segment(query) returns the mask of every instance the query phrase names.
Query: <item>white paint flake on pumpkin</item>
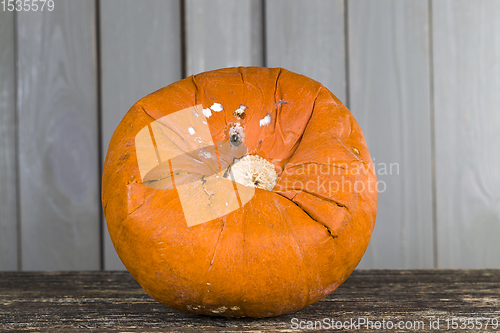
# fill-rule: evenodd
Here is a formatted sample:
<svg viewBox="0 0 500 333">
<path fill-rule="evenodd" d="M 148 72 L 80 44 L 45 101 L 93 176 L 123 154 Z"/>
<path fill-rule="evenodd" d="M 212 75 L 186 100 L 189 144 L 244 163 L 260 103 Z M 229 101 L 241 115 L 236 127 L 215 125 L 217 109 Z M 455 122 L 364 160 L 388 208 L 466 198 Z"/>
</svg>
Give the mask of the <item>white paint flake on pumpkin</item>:
<svg viewBox="0 0 500 333">
<path fill-rule="evenodd" d="M 204 151 L 200 151 L 199 154 L 199 156 L 203 157 L 207 159 L 212 157 L 212 154 L 209 152 Z"/>
<path fill-rule="evenodd" d="M 211 110 L 209 109 L 211 108 L 206 108 L 202 110 L 203 115 L 207 118 L 209 118 L 212 114 Z"/>
<path fill-rule="evenodd" d="M 259 123 L 260 127 L 269 125 L 271 122 L 271 115 L 269 113 L 262 119 L 261 119 Z"/>
<path fill-rule="evenodd" d="M 214 103 L 210 108 L 212 110 L 216 112 L 219 112 L 223 110 L 223 108 L 222 104 L 218 103 Z"/>
</svg>

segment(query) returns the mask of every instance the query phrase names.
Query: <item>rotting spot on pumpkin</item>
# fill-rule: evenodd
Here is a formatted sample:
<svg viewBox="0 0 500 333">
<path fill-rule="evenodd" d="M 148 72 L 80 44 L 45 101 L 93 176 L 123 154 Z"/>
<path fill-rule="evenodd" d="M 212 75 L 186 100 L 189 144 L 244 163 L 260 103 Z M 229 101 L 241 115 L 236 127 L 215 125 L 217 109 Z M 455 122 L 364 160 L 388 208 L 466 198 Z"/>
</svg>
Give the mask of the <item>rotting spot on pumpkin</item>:
<svg viewBox="0 0 500 333">
<path fill-rule="evenodd" d="M 234 123 L 229 130 L 229 140 L 231 145 L 236 147 L 242 144 L 244 140 L 244 132 L 242 126 L 238 123 Z"/>
<path fill-rule="evenodd" d="M 186 308 L 190 311 L 194 311 L 199 310 L 201 306 L 198 306 L 186 305 Z"/>
<path fill-rule="evenodd" d="M 242 142 L 240 137 L 235 133 L 230 136 L 230 141 L 231 145 L 235 146 L 239 146 Z"/>
<path fill-rule="evenodd" d="M 245 106 L 241 104 L 239 108 L 235 110 L 234 115 L 237 119 L 244 119 L 245 117 L 245 112 L 246 106 Z"/>
<path fill-rule="evenodd" d="M 259 175 L 256 174 L 252 175 L 252 180 L 255 187 L 258 187 L 260 185 L 260 181 L 257 178 L 257 176 Z"/>
<path fill-rule="evenodd" d="M 276 107 L 277 107 L 283 104 L 287 104 L 288 102 L 282 100 L 278 100 L 276 103 Z"/>
<path fill-rule="evenodd" d="M 223 306 L 221 307 L 220 307 L 216 309 L 212 309 L 211 311 L 212 313 L 216 313 L 216 314 L 225 312 L 227 309 L 227 307 Z"/>
<path fill-rule="evenodd" d="M 352 147 L 353 151 L 358 155 L 360 154 L 359 150 L 355 147 Z"/>
</svg>

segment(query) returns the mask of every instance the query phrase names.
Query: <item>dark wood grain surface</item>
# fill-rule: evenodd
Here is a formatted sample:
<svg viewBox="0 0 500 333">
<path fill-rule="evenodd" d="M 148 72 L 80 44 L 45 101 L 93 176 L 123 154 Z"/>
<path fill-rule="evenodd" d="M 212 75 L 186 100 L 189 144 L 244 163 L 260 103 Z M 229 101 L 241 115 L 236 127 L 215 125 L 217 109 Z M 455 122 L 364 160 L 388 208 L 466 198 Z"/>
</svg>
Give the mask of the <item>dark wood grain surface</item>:
<svg viewBox="0 0 500 333">
<path fill-rule="evenodd" d="M 338 321 L 355 323 L 348 331 L 382 331 L 393 323 L 393 332 L 437 332 L 428 325 L 439 318 L 439 330 L 447 330 L 447 321 L 451 327 L 454 317 L 459 331 L 496 331 L 500 329 L 497 323 L 500 318 L 500 270 L 357 270 L 338 290 L 320 301 L 298 312 L 274 318 L 260 319 L 241 318 L 233 319 L 188 314 L 170 309 L 151 299 L 127 272 L 0 272 L 0 331 L 18 331 L 57 332 L 76 331 L 99 332 L 108 331 L 131 332 L 251 332 L 273 331 L 278 332 L 294 332 L 300 323 L 305 328 L 316 321 L 316 329 L 320 324 L 323 331 L 336 331 L 327 325 Z M 460 330 L 463 321 L 469 318 L 473 320 L 465 323 L 473 329 Z M 363 324 L 358 318 L 365 318 L 373 323 Z M 396 329 L 401 321 L 404 329 Z M 413 327 L 406 330 L 405 325 Z M 485 327 L 489 318 L 489 326 Z"/>
</svg>

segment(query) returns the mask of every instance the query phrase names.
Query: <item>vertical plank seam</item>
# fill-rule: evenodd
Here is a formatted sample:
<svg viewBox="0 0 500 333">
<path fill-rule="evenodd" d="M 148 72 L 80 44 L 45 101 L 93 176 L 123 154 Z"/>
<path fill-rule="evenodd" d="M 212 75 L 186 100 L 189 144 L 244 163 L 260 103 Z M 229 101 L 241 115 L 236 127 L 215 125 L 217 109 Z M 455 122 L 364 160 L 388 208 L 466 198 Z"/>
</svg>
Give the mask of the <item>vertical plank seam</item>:
<svg viewBox="0 0 500 333">
<path fill-rule="evenodd" d="M 433 267 L 438 269 L 438 252 L 437 217 L 437 205 L 436 172 L 436 151 L 435 128 L 435 115 L 434 92 L 434 78 L 433 43 L 433 25 L 432 0 L 428 0 L 428 32 L 429 54 L 429 93 L 430 113 L 431 147 L 431 163 L 432 201 L 432 210 L 433 242 Z"/>
<path fill-rule="evenodd" d="M 180 29 L 181 51 L 181 72 L 182 78 L 186 78 L 187 74 L 187 46 L 186 35 L 187 37 L 186 28 L 186 0 L 179 0 L 180 2 Z"/>
<path fill-rule="evenodd" d="M 15 170 L 16 202 L 16 214 L 17 248 L 17 270 L 22 272 L 22 250 L 21 217 L 21 198 L 20 191 L 21 187 L 20 182 L 20 157 L 19 134 L 19 98 L 18 94 L 19 90 L 18 88 L 19 80 L 19 62 L 18 58 L 19 54 L 18 45 L 19 45 L 18 38 L 18 12 L 14 10 L 13 31 L 14 67 L 15 65 L 14 74 L 14 96 L 15 94 L 14 103 L 14 138 Z"/>
<path fill-rule="evenodd" d="M 262 23 L 261 21 L 262 27 L 262 65 L 263 67 L 267 67 L 268 60 L 267 59 L 267 17 L 266 12 L 267 14 L 266 7 L 266 0 L 261 0 L 261 13 L 262 19 L 261 17 Z"/>
<path fill-rule="evenodd" d="M 350 65 L 349 60 L 349 32 L 348 9 L 348 0 L 344 0 L 344 45 L 345 51 L 344 49 L 345 75 L 345 92 L 346 96 L 345 105 L 350 109 L 350 81 L 349 74 L 350 76 L 349 65 Z"/>
<path fill-rule="evenodd" d="M 102 207 L 101 206 L 102 181 L 100 181 L 103 169 L 103 159 L 102 155 L 103 151 L 102 146 L 103 141 L 102 112 L 102 86 L 101 63 L 101 41 L 100 10 L 100 0 L 95 0 L 95 29 L 96 37 L 95 41 L 96 55 L 96 78 L 97 116 L 98 148 L 97 149 L 98 155 L 97 159 L 98 163 L 98 187 L 99 191 L 98 198 L 98 207 Z M 100 257 L 99 269 L 103 272 L 105 265 L 105 245 L 104 232 L 105 224 L 102 210 L 100 208 L 99 221 L 99 235 Z"/>
</svg>

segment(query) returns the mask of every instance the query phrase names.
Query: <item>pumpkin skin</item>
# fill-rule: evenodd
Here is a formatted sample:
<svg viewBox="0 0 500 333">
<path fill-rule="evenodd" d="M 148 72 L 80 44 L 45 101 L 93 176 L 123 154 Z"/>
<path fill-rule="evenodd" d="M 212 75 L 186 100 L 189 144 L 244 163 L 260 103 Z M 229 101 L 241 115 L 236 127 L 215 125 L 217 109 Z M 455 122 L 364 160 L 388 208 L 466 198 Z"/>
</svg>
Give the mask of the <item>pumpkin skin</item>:
<svg viewBox="0 0 500 333">
<path fill-rule="evenodd" d="M 129 110 L 117 128 L 110 142 L 104 166 L 102 185 L 102 202 L 109 232 L 115 248 L 125 267 L 151 297 L 171 308 L 190 313 L 236 317 L 269 317 L 297 311 L 325 297 L 345 281 L 360 261 L 367 247 L 375 224 L 377 196 L 375 171 L 361 129 L 348 109 L 325 87 L 312 79 L 280 68 L 238 67 L 205 72 L 176 82 L 141 99 Z M 257 155 L 272 163 L 279 177 L 272 191 L 256 188 L 253 198 L 239 209 L 211 221 L 188 227 L 176 189 L 156 189 L 145 186 L 141 179 L 134 139 L 141 129 L 164 116 L 200 104 L 206 109 L 215 103 L 223 104 L 223 110 L 212 114 L 207 120 L 213 142 L 229 142 L 227 123 L 240 123 L 244 130 L 244 142 L 250 154 Z M 246 106 L 244 119 L 238 119 L 234 113 L 242 105 Z M 267 126 L 259 123 L 268 113 L 272 120 Z"/>
</svg>

